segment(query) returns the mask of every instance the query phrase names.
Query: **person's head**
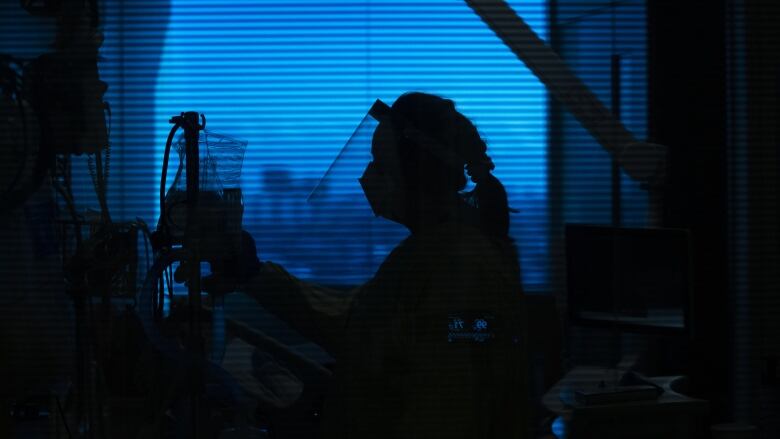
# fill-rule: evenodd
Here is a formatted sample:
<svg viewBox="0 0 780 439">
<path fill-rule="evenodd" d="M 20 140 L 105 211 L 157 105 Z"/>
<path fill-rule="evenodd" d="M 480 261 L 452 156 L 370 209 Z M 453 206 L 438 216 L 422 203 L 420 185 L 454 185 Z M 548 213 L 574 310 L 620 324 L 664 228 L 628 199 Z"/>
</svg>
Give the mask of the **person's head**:
<svg viewBox="0 0 780 439">
<path fill-rule="evenodd" d="M 507 237 L 509 225 L 507 199 L 504 187 L 491 173 L 494 166 L 486 151 L 487 147 L 473 123 L 456 110 L 454 102 L 434 95 L 416 92 L 401 95 L 391 107 L 390 122 L 380 123 L 374 134 L 372 145 L 373 164 L 393 187 L 391 196 L 386 196 L 385 216 L 406 226 L 413 232 L 423 224 L 428 225 L 454 219 L 467 203 L 477 210 L 477 225 L 488 235 L 501 238 Z M 476 184 L 474 191 L 462 194 L 467 182 L 466 172 Z"/>
</svg>

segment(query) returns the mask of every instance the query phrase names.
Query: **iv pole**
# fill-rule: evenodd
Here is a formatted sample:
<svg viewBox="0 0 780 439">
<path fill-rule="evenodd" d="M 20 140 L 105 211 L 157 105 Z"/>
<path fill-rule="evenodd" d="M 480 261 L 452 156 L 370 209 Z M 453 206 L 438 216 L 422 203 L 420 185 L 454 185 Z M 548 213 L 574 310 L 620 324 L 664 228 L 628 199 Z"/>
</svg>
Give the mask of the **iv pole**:
<svg viewBox="0 0 780 439">
<path fill-rule="evenodd" d="M 188 265 L 188 281 L 187 279 L 189 333 L 186 347 L 191 361 L 188 371 L 189 375 L 191 412 L 191 437 L 199 437 L 200 402 L 203 391 L 204 355 L 204 344 L 201 332 L 200 312 L 201 308 L 200 227 L 198 215 L 199 203 L 199 167 L 200 161 L 199 134 L 206 126 L 205 116 L 194 112 L 186 112 L 171 118 L 170 123 L 174 124 L 166 150 L 166 158 L 169 153 L 170 139 L 178 126 L 183 128 L 185 141 L 186 191 L 186 228 L 182 244 L 184 255 L 183 263 Z M 161 194 L 165 190 L 164 179 L 161 188 Z M 165 214 L 161 210 L 163 219 Z"/>
</svg>

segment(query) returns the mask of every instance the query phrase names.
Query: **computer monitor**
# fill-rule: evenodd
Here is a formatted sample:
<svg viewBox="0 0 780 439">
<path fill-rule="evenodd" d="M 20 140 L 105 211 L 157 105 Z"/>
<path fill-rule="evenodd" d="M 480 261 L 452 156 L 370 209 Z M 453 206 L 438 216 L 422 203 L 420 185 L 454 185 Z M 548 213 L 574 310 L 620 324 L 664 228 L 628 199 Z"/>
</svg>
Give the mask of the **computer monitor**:
<svg viewBox="0 0 780 439">
<path fill-rule="evenodd" d="M 568 294 L 567 306 L 572 323 L 607 328 L 616 328 L 633 332 L 668 333 L 688 333 L 690 326 L 689 307 L 691 283 L 690 244 L 688 231 L 679 229 L 654 229 L 620 228 L 575 224 L 569 224 L 565 227 Z"/>
</svg>

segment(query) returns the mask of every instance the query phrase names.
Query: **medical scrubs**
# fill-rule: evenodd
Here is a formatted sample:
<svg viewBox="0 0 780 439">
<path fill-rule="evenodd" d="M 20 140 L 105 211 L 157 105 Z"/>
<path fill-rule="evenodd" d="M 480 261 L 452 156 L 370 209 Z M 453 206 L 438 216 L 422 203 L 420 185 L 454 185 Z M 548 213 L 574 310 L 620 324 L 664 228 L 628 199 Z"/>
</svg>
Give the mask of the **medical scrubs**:
<svg viewBox="0 0 780 439">
<path fill-rule="evenodd" d="M 274 313 L 320 345 L 336 359 L 333 387 L 323 408 L 322 437 L 330 439 L 377 438 L 524 438 L 527 430 L 527 393 L 523 305 L 518 263 L 511 243 L 497 243 L 472 226 L 449 222 L 427 231 L 411 235 L 395 248 L 368 282 L 349 293 L 338 292 L 297 279 L 278 265 L 268 261 L 248 285 L 247 292 Z"/>
</svg>

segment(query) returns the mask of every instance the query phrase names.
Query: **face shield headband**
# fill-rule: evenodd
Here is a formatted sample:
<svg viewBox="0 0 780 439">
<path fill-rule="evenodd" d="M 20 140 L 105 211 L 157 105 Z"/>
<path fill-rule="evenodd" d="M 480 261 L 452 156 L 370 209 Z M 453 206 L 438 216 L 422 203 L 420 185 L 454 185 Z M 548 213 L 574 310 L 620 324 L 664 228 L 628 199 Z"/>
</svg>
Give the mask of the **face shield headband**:
<svg viewBox="0 0 780 439">
<path fill-rule="evenodd" d="M 308 197 L 307 202 L 315 204 L 326 204 L 338 200 L 342 203 L 361 203 L 367 188 L 365 183 L 361 183 L 365 178 L 376 174 L 379 169 L 372 169 L 372 160 L 379 158 L 383 165 L 382 173 L 386 176 L 400 176 L 400 165 L 397 153 L 396 136 L 402 136 L 412 140 L 418 147 L 423 148 L 447 165 L 459 170 L 464 168 L 463 160 L 456 154 L 446 148 L 434 138 L 423 131 L 416 128 L 402 116 L 393 112 L 392 108 L 381 100 L 376 100 L 347 141 Z M 372 178 L 372 191 L 378 187 L 378 179 Z M 370 198 L 372 210 L 376 215 L 378 210 Z M 357 178 L 363 169 L 363 177 Z M 367 177 L 365 171 L 371 171 Z"/>
</svg>

